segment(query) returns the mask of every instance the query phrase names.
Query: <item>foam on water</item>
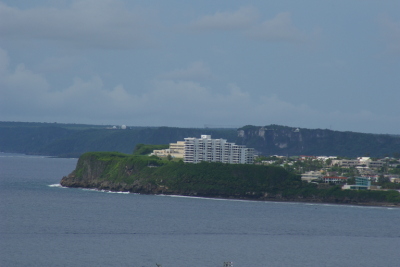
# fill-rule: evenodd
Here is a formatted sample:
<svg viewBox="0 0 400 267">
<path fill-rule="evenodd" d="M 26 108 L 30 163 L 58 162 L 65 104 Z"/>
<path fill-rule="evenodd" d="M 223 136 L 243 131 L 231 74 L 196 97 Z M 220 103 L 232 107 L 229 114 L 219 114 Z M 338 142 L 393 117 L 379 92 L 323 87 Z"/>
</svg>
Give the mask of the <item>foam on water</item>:
<svg viewBox="0 0 400 267">
<path fill-rule="evenodd" d="M 254 200 L 235 199 L 217 198 L 206 197 L 190 196 L 172 195 L 170 195 L 158 194 L 157 196 L 167 197 L 180 198 L 198 199 L 212 200 L 223 201 L 243 202 L 254 202 Z"/>
<path fill-rule="evenodd" d="M 48 185 L 48 187 L 59 188 L 66 188 L 68 187 L 64 187 L 60 184 L 52 184 Z"/>
<path fill-rule="evenodd" d="M 130 192 L 122 191 L 112 191 L 102 190 L 102 192 L 116 194 L 130 194 Z"/>
<path fill-rule="evenodd" d="M 103 193 L 121 194 L 130 194 L 130 192 L 126 191 L 116 191 L 106 190 L 102 190 L 90 188 L 80 188 L 81 190 L 86 191 L 91 191 Z"/>
</svg>

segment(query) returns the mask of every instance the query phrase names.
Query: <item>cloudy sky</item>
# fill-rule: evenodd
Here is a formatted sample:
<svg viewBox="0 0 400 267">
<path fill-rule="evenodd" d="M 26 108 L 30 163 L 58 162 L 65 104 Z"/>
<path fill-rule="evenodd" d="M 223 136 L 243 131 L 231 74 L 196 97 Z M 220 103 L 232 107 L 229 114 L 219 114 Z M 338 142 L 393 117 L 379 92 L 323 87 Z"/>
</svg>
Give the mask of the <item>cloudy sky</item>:
<svg viewBox="0 0 400 267">
<path fill-rule="evenodd" d="M 137 1 L 107 0 L 0 0 L 0 121 L 57 122 L 61 123 L 124 124 L 132 126 L 166 126 L 189 127 L 219 126 L 232 127 L 277 124 L 298 127 L 374 133 L 400 134 L 400 0 L 297 1 L 215 0 L 188 1 L 184 0 L 143 0 Z"/>
</svg>

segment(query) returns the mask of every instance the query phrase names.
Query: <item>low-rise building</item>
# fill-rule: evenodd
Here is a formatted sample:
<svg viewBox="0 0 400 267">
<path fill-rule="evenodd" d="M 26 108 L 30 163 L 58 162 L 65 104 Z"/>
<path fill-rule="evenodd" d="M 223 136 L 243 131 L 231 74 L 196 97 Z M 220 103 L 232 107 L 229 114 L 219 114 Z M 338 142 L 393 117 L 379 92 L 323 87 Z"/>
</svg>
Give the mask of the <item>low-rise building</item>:
<svg viewBox="0 0 400 267">
<path fill-rule="evenodd" d="M 384 166 L 386 162 L 378 160 L 376 161 L 371 160 L 369 157 L 359 157 L 358 159 L 354 160 L 347 160 L 341 159 L 343 160 L 337 160 L 339 159 L 332 160 L 332 165 L 336 165 L 342 167 L 351 168 L 349 167 L 366 168 L 380 168 Z"/>
<path fill-rule="evenodd" d="M 363 177 L 356 177 L 356 184 L 354 185 L 347 185 L 347 184 L 342 186 L 342 189 L 346 189 L 361 190 L 361 189 L 365 190 L 370 189 L 371 185 L 371 180 L 370 182 L 369 178 Z"/>
<path fill-rule="evenodd" d="M 176 143 L 170 143 L 170 150 L 171 156 L 175 157 L 176 158 L 182 158 L 184 157 L 184 153 L 185 143 L 184 141 L 179 141 Z"/>
<path fill-rule="evenodd" d="M 337 165 L 341 167 L 354 167 L 358 165 L 359 163 L 359 161 L 357 160 L 332 160 L 332 165 Z"/>
<path fill-rule="evenodd" d="M 151 154 L 151 155 L 155 155 L 161 157 L 165 157 L 169 155 L 173 157 L 174 158 L 184 158 L 184 141 L 179 141 L 176 143 L 170 143 L 169 147 L 168 149 L 154 150 L 153 151 Z"/>
<path fill-rule="evenodd" d="M 307 181 L 309 183 L 314 181 L 318 181 L 321 180 L 322 176 L 322 173 L 319 171 L 310 171 L 301 175 L 301 180 L 303 181 Z"/>
<path fill-rule="evenodd" d="M 333 176 L 325 176 L 321 178 L 324 183 L 330 183 L 341 184 L 346 183 L 348 178 L 347 177 Z"/>
<path fill-rule="evenodd" d="M 400 178 L 391 177 L 389 178 L 390 182 L 395 183 L 400 183 Z"/>
</svg>

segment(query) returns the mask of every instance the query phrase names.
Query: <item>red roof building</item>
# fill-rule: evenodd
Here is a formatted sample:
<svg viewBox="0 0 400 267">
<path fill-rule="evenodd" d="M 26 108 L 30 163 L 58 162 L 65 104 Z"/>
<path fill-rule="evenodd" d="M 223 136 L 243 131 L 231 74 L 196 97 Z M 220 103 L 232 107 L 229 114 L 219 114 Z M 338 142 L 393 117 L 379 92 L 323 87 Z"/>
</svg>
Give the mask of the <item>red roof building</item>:
<svg viewBox="0 0 400 267">
<path fill-rule="evenodd" d="M 348 178 L 347 177 L 331 176 L 325 176 L 322 178 L 323 182 L 328 183 L 346 183 Z"/>
</svg>

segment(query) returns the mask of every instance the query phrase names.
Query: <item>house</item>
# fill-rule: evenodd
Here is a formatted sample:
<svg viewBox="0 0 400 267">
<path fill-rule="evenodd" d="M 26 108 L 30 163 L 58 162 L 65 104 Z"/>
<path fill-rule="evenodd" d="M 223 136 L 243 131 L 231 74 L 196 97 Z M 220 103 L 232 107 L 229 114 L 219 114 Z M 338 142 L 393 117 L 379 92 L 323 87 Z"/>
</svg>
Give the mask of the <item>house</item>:
<svg viewBox="0 0 400 267">
<path fill-rule="evenodd" d="M 325 176 L 321 178 L 324 183 L 333 183 L 337 184 L 346 183 L 348 178 L 347 177 L 333 176 Z"/>
<path fill-rule="evenodd" d="M 390 182 L 395 183 L 400 183 L 400 178 L 390 177 L 389 180 L 390 178 Z"/>
<path fill-rule="evenodd" d="M 321 180 L 322 176 L 321 172 L 317 171 L 310 171 L 301 175 L 301 180 L 303 181 L 307 181 L 309 183 L 314 181 L 318 181 Z"/>
</svg>

